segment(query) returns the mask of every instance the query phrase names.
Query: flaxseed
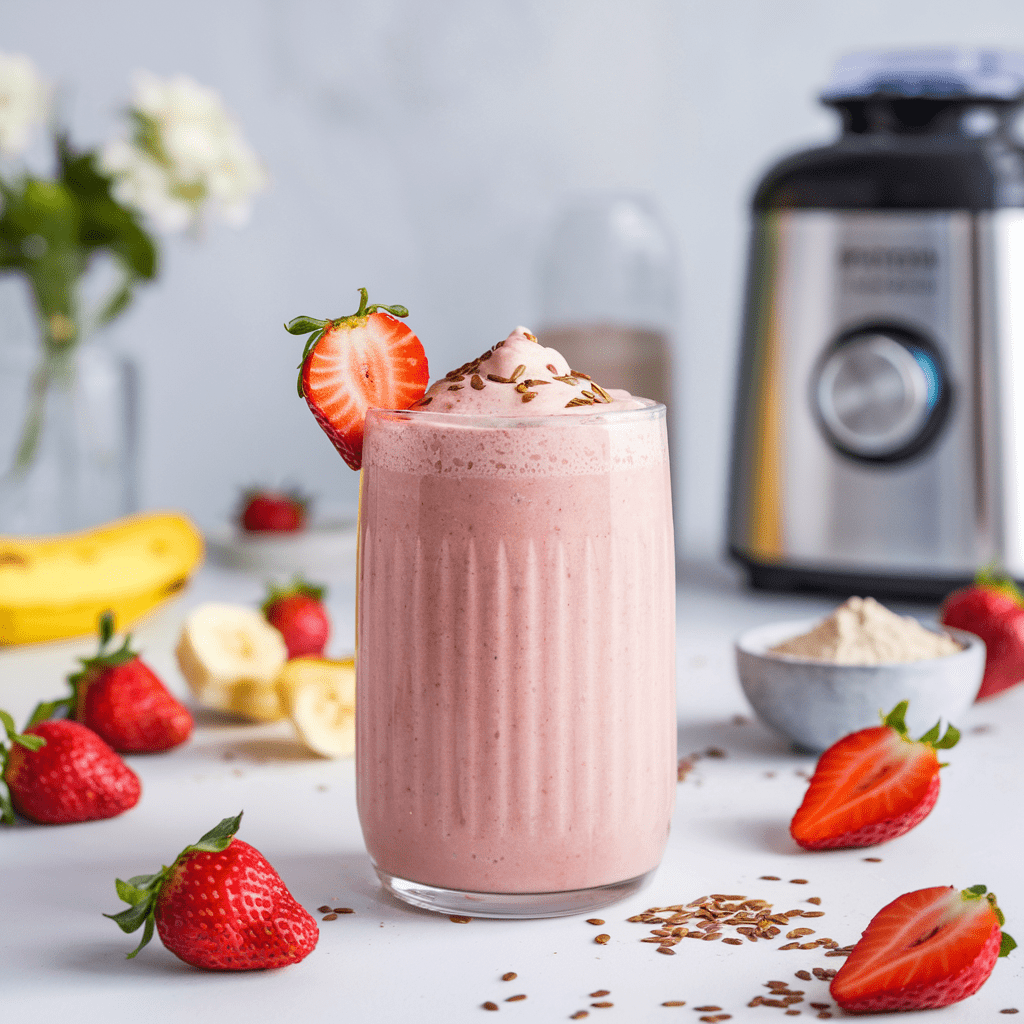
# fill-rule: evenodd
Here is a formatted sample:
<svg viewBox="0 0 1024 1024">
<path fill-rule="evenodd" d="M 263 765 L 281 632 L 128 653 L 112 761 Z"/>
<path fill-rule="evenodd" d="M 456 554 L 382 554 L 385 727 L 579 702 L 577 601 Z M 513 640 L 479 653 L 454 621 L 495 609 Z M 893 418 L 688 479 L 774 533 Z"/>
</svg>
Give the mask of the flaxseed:
<svg viewBox="0 0 1024 1024">
<path fill-rule="evenodd" d="M 508 981 L 515 980 L 518 976 L 516 972 L 506 972 L 501 979 L 503 981 Z"/>
<path fill-rule="evenodd" d="M 597 990 L 588 994 L 592 998 L 598 999 L 611 994 L 610 990 Z"/>
<path fill-rule="evenodd" d="M 449 920 L 455 923 L 469 923 L 472 919 L 471 917 L 462 915 L 449 915 Z"/>
<path fill-rule="evenodd" d="M 493 1011 L 497 1011 L 499 1008 L 497 1004 L 491 1001 L 487 1001 L 482 1004 L 482 1008 L 486 1010 Z"/>
<path fill-rule="evenodd" d="M 596 918 L 586 919 L 586 923 L 593 925 L 598 926 L 605 924 L 605 920 Z"/>
<path fill-rule="evenodd" d="M 510 1002 L 515 1002 L 524 1000 L 527 998 L 527 994 L 519 994 L 509 997 L 507 997 L 505 1001 Z"/>
<path fill-rule="evenodd" d="M 323 921 L 336 920 L 338 916 L 337 914 L 332 912 L 325 915 L 322 918 Z"/>
</svg>

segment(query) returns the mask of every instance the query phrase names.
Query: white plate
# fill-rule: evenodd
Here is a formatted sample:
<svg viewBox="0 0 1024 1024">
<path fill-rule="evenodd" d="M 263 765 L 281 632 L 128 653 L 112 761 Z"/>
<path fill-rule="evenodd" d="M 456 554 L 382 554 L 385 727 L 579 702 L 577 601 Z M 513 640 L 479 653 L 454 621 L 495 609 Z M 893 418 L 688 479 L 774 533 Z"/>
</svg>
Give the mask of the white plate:
<svg viewBox="0 0 1024 1024">
<path fill-rule="evenodd" d="M 357 533 L 356 523 L 354 519 L 314 524 L 304 531 L 293 533 L 247 533 L 233 524 L 223 524 L 206 533 L 210 558 L 222 565 L 251 572 L 291 574 L 304 574 L 314 581 L 323 576 L 334 577 L 355 573 Z"/>
</svg>

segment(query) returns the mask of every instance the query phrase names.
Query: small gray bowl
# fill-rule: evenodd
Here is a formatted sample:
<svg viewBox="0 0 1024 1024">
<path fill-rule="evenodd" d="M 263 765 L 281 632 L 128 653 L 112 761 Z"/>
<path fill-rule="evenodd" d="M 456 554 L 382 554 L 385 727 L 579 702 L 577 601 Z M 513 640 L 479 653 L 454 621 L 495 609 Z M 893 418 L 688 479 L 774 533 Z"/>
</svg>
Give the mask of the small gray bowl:
<svg viewBox="0 0 1024 1024">
<path fill-rule="evenodd" d="M 906 720 L 911 736 L 921 735 L 939 720 L 956 725 L 972 704 L 980 686 L 985 664 L 985 644 L 980 638 L 968 632 L 924 622 L 925 628 L 948 633 L 964 646 L 960 652 L 940 658 L 866 666 L 851 666 L 766 653 L 769 648 L 811 630 L 820 619 L 773 623 L 748 630 L 735 643 L 739 679 L 747 697 L 760 719 L 805 749 L 820 752 L 851 732 L 880 724 L 879 713 L 887 714 L 902 700 L 910 701 Z"/>
</svg>

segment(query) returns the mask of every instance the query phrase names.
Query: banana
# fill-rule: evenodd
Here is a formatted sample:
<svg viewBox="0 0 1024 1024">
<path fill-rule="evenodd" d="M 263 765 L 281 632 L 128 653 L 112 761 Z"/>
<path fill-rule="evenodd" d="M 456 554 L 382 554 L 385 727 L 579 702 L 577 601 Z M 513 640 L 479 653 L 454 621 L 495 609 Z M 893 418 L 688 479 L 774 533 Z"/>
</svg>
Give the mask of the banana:
<svg viewBox="0 0 1024 1024">
<path fill-rule="evenodd" d="M 138 618 L 182 589 L 202 559 L 203 545 L 198 529 L 185 517 L 174 513 L 153 513 L 133 516 L 77 533 L 45 537 L 0 536 L 0 645 L 33 643 L 95 634 L 100 614 L 109 609 L 114 613 L 117 632 L 125 631 Z"/>
<path fill-rule="evenodd" d="M 355 748 L 355 659 L 336 661 L 313 657 L 302 657 L 290 660 L 278 675 L 278 684 L 299 738 L 311 750 L 325 757 L 338 758 L 353 755 Z"/>
<path fill-rule="evenodd" d="M 180 668 L 193 694 L 202 705 L 260 722 L 273 722 L 286 717 L 286 710 L 277 681 L 278 674 L 287 659 L 287 650 L 281 634 L 267 623 L 259 611 L 242 606 L 208 603 L 199 606 L 188 615 L 175 651 Z"/>
</svg>

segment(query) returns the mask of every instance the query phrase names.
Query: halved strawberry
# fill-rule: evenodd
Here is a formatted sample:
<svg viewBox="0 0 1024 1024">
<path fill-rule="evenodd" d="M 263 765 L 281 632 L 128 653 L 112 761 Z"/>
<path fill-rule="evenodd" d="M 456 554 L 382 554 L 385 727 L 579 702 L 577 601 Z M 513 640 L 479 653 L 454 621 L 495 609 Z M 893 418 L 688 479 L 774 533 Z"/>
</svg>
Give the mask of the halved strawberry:
<svg viewBox="0 0 1024 1024">
<path fill-rule="evenodd" d="M 348 465 L 357 470 L 361 467 L 364 421 L 369 408 L 408 409 L 424 395 L 429 381 L 428 364 L 422 345 L 416 335 L 395 317 L 407 317 L 408 311 L 402 306 L 368 305 L 367 289 L 360 288 L 360 307 L 354 315 L 326 321 L 304 316 L 295 318 L 284 326 L 294 335 L 311 334 L 304 349 L 298 384 L 299 395 L 305 398 L 318 422 Z"/>
<path fill-rule="evenodd" d="M 880 726 L 862 730 L 841 739 L 821 755 L 802 803 L 791 821 L 790 832 L 796 842 L 805 849 L 827 849 L 869 846 L 885 842 L 909 831 L 928 815 L 937 800 L 940 785 L 937 749 L 949 749 L 958 742 L 960 733 L 951 725 L 940 740 L 938 723 L 917 741 L 910 740 L 904 719 L 909 702 L 898 704 Z"/>
<path fill-rule="evenodd" d="M 829 987 L 832 996 L 845 1011 L 855 1013 L 881 1012 L 944 1007 L 974 994 L 989 977 L 999 956 L 1005 956 L 1017 945 L 1012 938 L 1001 931 L 1004 919 L 993 894 L 986 894 L 986 887 L 980 884 L 959 892 L 944 885 L 903 894 L 876 914 Z"/>
</svg>

